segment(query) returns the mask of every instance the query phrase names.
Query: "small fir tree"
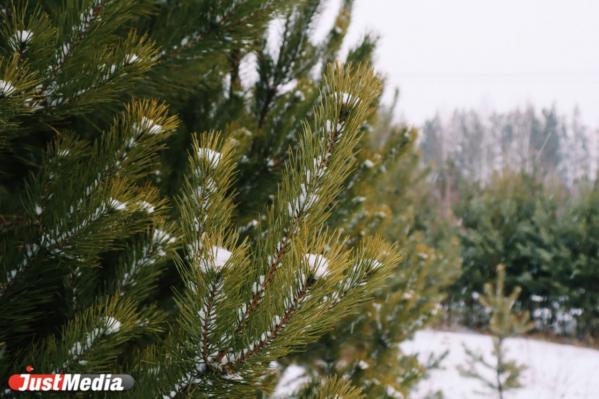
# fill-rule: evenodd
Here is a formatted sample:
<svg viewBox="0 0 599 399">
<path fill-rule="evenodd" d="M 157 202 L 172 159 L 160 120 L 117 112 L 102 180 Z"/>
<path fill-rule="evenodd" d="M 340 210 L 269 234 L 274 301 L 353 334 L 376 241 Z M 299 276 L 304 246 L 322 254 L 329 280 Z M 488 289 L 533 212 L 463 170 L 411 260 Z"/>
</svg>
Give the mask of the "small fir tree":
<svg viewBox="0 0 599 399">
<path fill-rule="evenodd" d="M 480 381 L 487 387 L 497 393 L 499 399 L 503 399 L 506 391 L 516 389 L 522 386 L 521 381 L 521 373 L 527 367 L 509 359 L 504 344 L 506 339 L 511 336 L 526 333 L 533 328 L 527 312 L 515 312 L 514 307 L 521 290 L 517 286 L 510 295 L 505 296 L 504 292 L 505 278 L 505 266 L 500 264 L 497 268 L 497 278 L 495 284 L 487 283 L 484 289 L 484 293 L 479 299 L 480 303 L 490 312 L 491 316 L 489 326 L 490 331 L 493 337 L 493 361 L 489 361 L 483 355 L 479 354 L 465 346 L 465 350 L 468 357 L 467 367 L 461 367 L 460 371 L 464 376 L 474 378 Z M 487 372 L 492 371 L 492 378 Z"/>
</svg>

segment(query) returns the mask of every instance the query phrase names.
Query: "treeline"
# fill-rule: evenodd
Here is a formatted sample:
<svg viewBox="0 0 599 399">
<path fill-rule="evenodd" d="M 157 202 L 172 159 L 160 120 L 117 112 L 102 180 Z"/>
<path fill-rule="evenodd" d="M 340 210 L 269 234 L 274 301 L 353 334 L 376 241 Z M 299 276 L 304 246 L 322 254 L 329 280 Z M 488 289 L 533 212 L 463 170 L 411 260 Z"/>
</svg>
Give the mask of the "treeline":
<svg viewBox="0 0 599 399">
<path fill-rule="evenodd" d="M 537 330 L 582 338 L 599 337 L 599 180 L 593 177 L 594 165 L 591 130 L 582 124 L 576 112 L 571 119 L 560 117 L 555 108 L 538 112 L 531 108 L 526 110 L 492 115 L 486 119 L 476 112 L 455 112 L 449 121 L 436 117 L 425 124 L 421 144 L 422 159 L 430 167 L 435 199 L 460 242 L 463 272 L 451 289 L 446 303 L 450 321 L 478 327 L 487 323 L 487 315 L 477 301 L 485 283 L 494 280 L 496 264 L 506 264 L 506 284 L 508 291 L 517 286 L 523 287 L 518 306 L 531 312 Z"/>
<path fill-rule="evenodd" d="M 580 337 L 595 336 L 599 333 L 599 194 L 599 182 L 580 184 L 579 194 L 573 196 L 561 186 L 549 183 L 525 172 L 506 172 L 494 175 L 487 184 L 473 183 L 462 189 L 462 199 L 452 207 L 460 224 L 457 229 L 461 245 L 463 273 L 451 290 L 451 308 L 463 311 L 463 321 L 470 325 L 478 325 L 487 317 L 475 303 L 484 283 L 493 280 L 495 265 L 502 263 L 508 266 L 506 284 L 509 288 L 522 287 L 520 305 L 530 311 L 539 330 Z"/>
<path fill-rule="evenodd" d="M 596 158 L 597 144 L 593 143 L 592 136 L 598 132 L 590 128 L 582 122 L 580 113 L 577 109 L 569 116 L 561 115 L 555 107 L 539 110 L 530 106 L 523 110 L 517 109 L 504 113 L 483 114 L 472 110 L 457 110 L 446 120 L 438 115 L 424 123 L 422 130 L 421 150 L 424 162 L 436 165 L 437 169 L 454 168 L 453 172 L 469 180 L 488 180 L 493 172 L 507 168 L 547 177 L 558 178 L 569 185 L 582 178 L 592 176 L 597 167 Z"/>
</svg>

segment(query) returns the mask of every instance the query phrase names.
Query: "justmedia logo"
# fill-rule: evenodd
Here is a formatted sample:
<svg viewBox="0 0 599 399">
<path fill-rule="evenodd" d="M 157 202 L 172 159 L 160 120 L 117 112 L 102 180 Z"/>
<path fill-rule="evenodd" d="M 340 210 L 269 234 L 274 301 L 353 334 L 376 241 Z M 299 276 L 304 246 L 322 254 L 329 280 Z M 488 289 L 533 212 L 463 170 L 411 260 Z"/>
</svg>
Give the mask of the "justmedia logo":
<svg viewBox="0 0 599 399">
<path fill-rule="evenodd" d="M 105 391 L 115 392 L 127 390 L 132 388 L 134 384 L 134 380 L 132 376 L 125 374 L 29 374 L 34 370 L 32 366 L 26 366 L 27 374 L 14 374 L 9 377 L 8 384 L 10 389 L 14 391 Z"/>
</svg>

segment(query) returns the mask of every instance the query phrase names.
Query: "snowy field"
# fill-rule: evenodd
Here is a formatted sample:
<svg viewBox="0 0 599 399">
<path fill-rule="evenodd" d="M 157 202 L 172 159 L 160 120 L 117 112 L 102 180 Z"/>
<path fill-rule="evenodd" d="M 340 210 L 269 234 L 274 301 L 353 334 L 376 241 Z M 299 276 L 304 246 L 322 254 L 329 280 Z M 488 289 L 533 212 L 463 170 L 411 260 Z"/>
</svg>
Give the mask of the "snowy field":
<svg viewBox="0 0 599 399">
<path fill-rule="evenodd" d="M 509 357 L 527 365 L 528 369 L 523 374 L 524 388 L 506 393 L 505 399 L 599 399 L 599 351 L 523 338 L 514 338 L 506 341 Z M 445 399 L 494 398 L 492 394 L 484 389 L 477 380 L 462 377 L 457 370 L 457 365 L 465 365 L 466 357 L 463 350 L 463 344 L 488 356 L 491 356 L 491 337 L 470 332 L 443 332 L 427 330 L 417 333 L 413 340 L 401 345 L 406 353 L 418 352 L 421 360 L 426 361 L 431 354 L 437 356 L 448 350 L 448 355 L 443 361 L 438 369 L 431 371 L 429 378 L 421 382 L 413 394 L 414 399 L 424 399 L 429 392 L 442 391 Z"/>
<path fill-rule="evenodd" d="M 526 364 L 528 368 L 522 375 L 523 388 L 505 393 L 505 399 L 599 399 L 599 351 L 523 338 L 515 338 L 506 340 L 506 345 L 510 358 Z M 411 395 L 412 399 L 425 399 L 427 395 L 442 390 L 445 399 L 495 399 L 495 395 L 484 388 L 478 380 L 461 376 L 457 369 L 457 365 L 465 365 L 466 357 L 463 348 L 464 343 L 471 349 L 483 353 L 491 359 L 492 342 L 491 337 L 471 332 L 445 332 L 427 330 L 417 333 L 414 339 L 401 345 L 403 349 L 408 354 L 417 352 L 422 362 L 426 363 L 431 356 L 437 357 L 448 351 L 439 368 L 431 371 L 428 379 L 422 381 Z M 285 371 L 273 395 L 274 399 L 286 398 L 308 380 L 302 367 L 291 365 Z"/>
</svg>

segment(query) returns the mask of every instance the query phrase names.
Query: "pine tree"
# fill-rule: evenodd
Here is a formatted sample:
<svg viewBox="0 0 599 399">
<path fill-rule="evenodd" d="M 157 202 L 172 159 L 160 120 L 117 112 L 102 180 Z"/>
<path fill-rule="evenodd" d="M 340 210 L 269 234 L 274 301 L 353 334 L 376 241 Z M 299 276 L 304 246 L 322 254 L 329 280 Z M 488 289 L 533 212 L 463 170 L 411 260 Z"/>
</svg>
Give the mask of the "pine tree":
<svg viewBox="0 0 599 399">
<path fill-rule="evenodd" d="M 307 350 L 288 360 L 304 367 L 311 381 L 297 394 L 301 397 L 311 397 L 321 378 L 340 375 L 362 389 L 367 397 L 393 398 L 407 396 L 410 390 L 425 374 L 425 366 L 419 364 L 415 356 L 402 353 L 399 344 L 412 336 L 415 331 L 430 325 L 439 316 L 445 288 L 456 279 L 459 269 L 459 250 L 455 238 L 433 227 L 431 221 L 435 216 L 432 202 L 428 200 L 430 193 L 425 180 L 426 172 L 419 167 L 419 156 L 415 149 L 417 131 L 394 123 L 392 115 L 395 103 L 390 108 L 382 110 L 373 124 L 370 150 L 362 162 L 363 176 L 353 186 L 356 200 L 354 206 L 355 212 L 344 228 L 352 233 L 352 243 L 357 243 L 380 230 L 389 240 L 397 241 L 401 248 L 402 259 L 394 268 L 384 287 L 377 290 L 374 301 L 365 304 L 357 316 L 351 316 Z"/>
<path fill-rule="evenodd" d="M 38 371 L 131 373 L 138 382 L 130 397 L 249 397 L 273 387 L 271 362 L 307 346 L 354 312 L 380 287 L 400 258 L 399 250 L 376 236 L 366 237 L 347 227 L 359 212 L 356 188 L 369 177 L 361 163 L 368 154 L 369 127 L 381 96 L 381 82 L 369 67 L 374 41 L 367 37 L 347 56 L 345 67 L 334 63 L 350 20 L 351 1 L 344 2 L 334 26 L 323 43 L 312 43 L 309 33 L 320 7 L 320 1 L 186 0 L 168 2 L 89 0 L 73 2 L 13 0 L 0 9 L 0 240 L 2 272 L 0 283 L 0 365 L 3 377 L 32 363 Z M 320 396 L 360 397 L 358 389 L 332 376 L 317 389 Z M 271 53 L 267 27 L 271 21 L 282 21 L 284 27 L 276 56 Z M 244 86 L 242 70 L 255 54 L 258 79 L 254 85 Z M 404 133 L 389 138 L 388 149 L 404 139 Z"/>
<path fill-rule="evenodd" d="M 493 338 L 493 361 L 489 361 L 483 356 L 465 346 L 465 350 L 468 357 L 467 366 L 460 368 L 460 372 L 467 377 L 475 378 L 484 383 L 486 387 L 497 393 L 499 399 L 503 399 L 506 391 L 521 387 L 521 374 L 525 366 L 509 359 L 504 344 L 506 339 L 511 336 L 525 333 L 532 328 L 528 312 L 518 313 L 513 309 L 520 292 L 520 288 L 515 288 L 510 295 L 505 296 L 504 292 L 505 280 L 505 266 L 500 264 L 497 268 L 497 278 L 495 284 L 487 283 L 484 290 L 484 294 L 479 298 L 480 302 L 491 314 L 489 328 Z M 481 372 L 480 367 L 487 369 Z M 486 372 L 492 371 L 492 376 Z"/>
</svg>

